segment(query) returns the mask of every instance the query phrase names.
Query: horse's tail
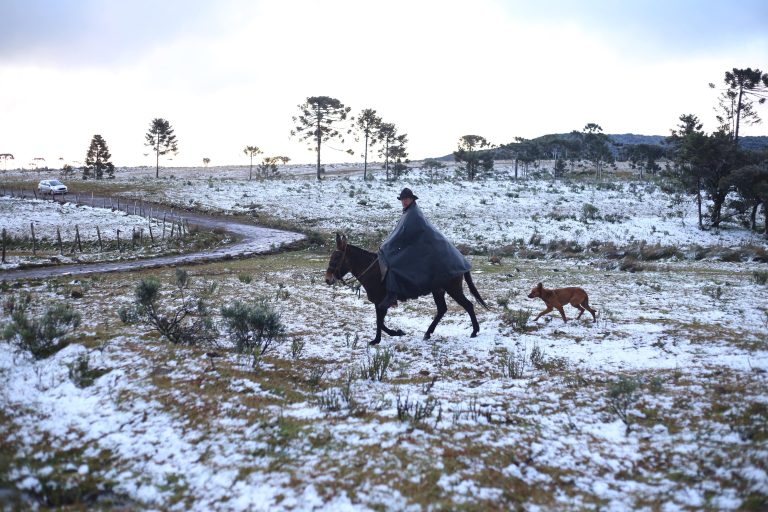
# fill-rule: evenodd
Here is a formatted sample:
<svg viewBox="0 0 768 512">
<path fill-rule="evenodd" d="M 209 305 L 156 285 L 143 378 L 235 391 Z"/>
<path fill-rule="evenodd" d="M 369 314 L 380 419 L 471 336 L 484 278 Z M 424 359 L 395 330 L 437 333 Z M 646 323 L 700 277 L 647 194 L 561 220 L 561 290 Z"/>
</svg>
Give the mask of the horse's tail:
<svg viewBox="0 0 768 512">
<path fill-rule="evenodd" d="M 471 293 L 480 304 L 486 309 L 490 309 L 481 296 L 479 292 L 475 286 L 469 271 L 464 274 L 464 279 L 466 282 Z"/>
</svg>

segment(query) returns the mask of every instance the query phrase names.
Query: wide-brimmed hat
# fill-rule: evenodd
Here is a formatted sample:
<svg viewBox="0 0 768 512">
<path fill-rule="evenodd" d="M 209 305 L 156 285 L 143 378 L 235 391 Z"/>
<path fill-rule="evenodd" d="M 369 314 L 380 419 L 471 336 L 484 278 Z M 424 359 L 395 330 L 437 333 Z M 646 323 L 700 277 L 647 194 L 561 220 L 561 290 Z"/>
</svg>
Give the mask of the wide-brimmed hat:
<svg viewBox="0 0 768 512">
<path fill-rule="evenodd" d="M 410 188 L 404 188 L 400 193 L 400 195 L 396 199 L 401 200 L 406 198 L 410 198 L 417 201 L 418 197 L 414 195 Z"/>
</svg>

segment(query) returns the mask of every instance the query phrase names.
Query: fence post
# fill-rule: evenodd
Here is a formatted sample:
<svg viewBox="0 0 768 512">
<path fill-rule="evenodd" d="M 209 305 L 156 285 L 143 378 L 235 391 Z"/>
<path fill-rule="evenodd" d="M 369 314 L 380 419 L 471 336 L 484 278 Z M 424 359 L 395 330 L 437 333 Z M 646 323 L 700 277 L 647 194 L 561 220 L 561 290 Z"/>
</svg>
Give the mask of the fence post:
<svg viewBox="0 0 768 512">
<path fill-rule="evenodd" d="M 99 245 L 99 251 L 101 254 L 102 250 L 102 241 L 101 239 L 99 226 L 97 224 L 96 228 L 97 232 L 97 236 Z"/>
<path fill-rule="evenodd" d="M 2 263 L 6 263 L 6 230 L 4 227 L 2 230 L 2 257 L 1 261 Z"/>
<path fill-rule="evenodd" d="M 121 230 L 117 229 L 117 240 L 118 252 L 122 252 L 120 242 L 120 231 Z"/>
<path fill-rule="evenodd" d="M 61 237 L 60 233 L 60 229 L 57 225 L 56 231 L 57 229 L 57 241 L 59 249 L 59 254 L 62 255 L 63 255 L 63 250 Z"/>
<path fill-rule="evenodd" d="M 76 231 L 76 240 L 78 249 L 80 253 L 84 252 L 82 250 L 81 241 L 79 233 L 79 228 L 77 224 L 75 225 Z"/>
<path fill-rule="evenodd" d="M 37 256 L 36 255 L 36 243 L 34 227 L 34 223 L 32 222 L 30 223 L 31 231 L 33 246 L 33 255 Z"/>
</svg>

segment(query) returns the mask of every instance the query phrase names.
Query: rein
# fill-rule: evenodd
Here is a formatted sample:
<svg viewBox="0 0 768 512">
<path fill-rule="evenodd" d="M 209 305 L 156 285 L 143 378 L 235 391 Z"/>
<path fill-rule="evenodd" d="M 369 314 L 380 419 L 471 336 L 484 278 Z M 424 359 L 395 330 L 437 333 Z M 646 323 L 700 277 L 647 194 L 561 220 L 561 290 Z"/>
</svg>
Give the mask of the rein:
<svg viewBox="0 0 768 512">
<path fill-rule="evenodd" d="M 359 283 L 356 287 L 353 283 L 349 283 L 342 277 L 337 277 L 344 285 L 356 291 L 359 298 L 360 294 L 360 288 L 362 285 L 361 279 L 367 272 L 371 270 L 378 261 L 379 259 L 377 255 L 373 260 L 360 274 L 356 276 L 353 273 L 353 278 Z M 333 270 L 333 275 L 336 276 L 336 273 L 339 271 L 343 261 L 344 261 L 347 256 L 347 249 L 350 245 L 345 245 L 344 249 L 342 252 L 342 256 L 339 261 L 339 262 Z"/>
</svg>

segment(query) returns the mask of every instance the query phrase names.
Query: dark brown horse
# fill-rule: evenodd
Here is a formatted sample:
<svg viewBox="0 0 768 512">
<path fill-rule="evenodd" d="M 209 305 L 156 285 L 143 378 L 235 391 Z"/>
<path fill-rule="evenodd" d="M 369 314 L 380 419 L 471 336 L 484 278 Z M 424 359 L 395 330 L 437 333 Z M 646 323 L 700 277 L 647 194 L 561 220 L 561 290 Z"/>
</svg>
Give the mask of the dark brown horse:
<svg viewBox="0 0 768 512">
<path fill-rule="evenodd" d="M 394 330 L 387 327 L 384 322 L 388 307 L 380 307 L 387 293 L 376 254 L 347 243 L 346 236 L 342 237 L 337 234 L 337 246 L 330 259 L 325 279 L 327 284 L 331 285 L 343 279 L 346 274 L 351 272 L 364 288 L 369 301 L 376 305 L 377 325 L 376 336 L 369 344 L 376 345 L 380 343 L 382 330 L 390 336 L 402 336 L 406 334 L 401 330 Z M 424 335 L 425 340 L 429 339 L 447 310 L 445 298 L 446 293 L 465 309 L 469 315 L 473 326 L 471 337 L 476 337 L 480 328 L 475 313 L 473 305 L 463 293 L 463 280 L 465 280 L 471 293 L 483 307 L 488 308 L 475 286 L 469 271 L 462 276 L 458 276 L 447 282 L 442 286 L 431 290 L 437 309 L 435 317 Z"/>
</svg>

